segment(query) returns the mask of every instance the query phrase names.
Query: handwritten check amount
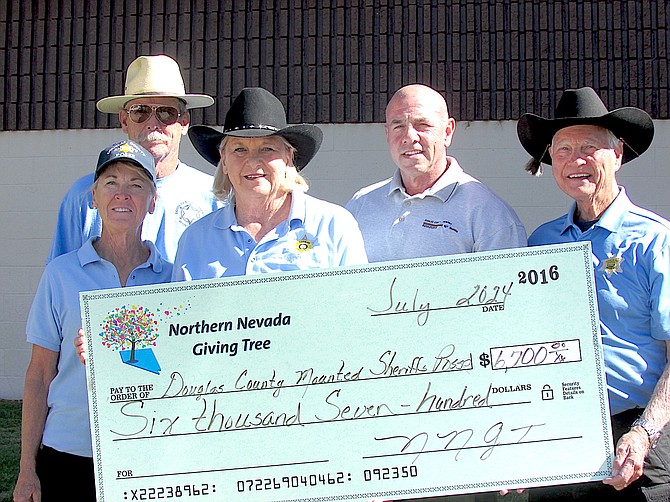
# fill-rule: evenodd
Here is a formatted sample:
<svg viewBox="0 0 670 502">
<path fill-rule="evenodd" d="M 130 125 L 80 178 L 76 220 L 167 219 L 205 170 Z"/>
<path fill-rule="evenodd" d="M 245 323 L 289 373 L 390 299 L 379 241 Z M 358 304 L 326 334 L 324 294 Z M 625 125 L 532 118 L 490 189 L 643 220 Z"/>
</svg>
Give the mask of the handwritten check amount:
<svg viewBox="0 0 670 502">
<path fill-rule="evenodd" d="M 89 292 L 81 295 L 83 321 L 89 346 L 88 381 L 98 500 L 366 500 L 377 497 L 388 499 L 475 492 L 602 479 L 611 473 L 612 446 L 589 243 L 583 243 L 377 264 L 359 267 Z"/>
</svg>

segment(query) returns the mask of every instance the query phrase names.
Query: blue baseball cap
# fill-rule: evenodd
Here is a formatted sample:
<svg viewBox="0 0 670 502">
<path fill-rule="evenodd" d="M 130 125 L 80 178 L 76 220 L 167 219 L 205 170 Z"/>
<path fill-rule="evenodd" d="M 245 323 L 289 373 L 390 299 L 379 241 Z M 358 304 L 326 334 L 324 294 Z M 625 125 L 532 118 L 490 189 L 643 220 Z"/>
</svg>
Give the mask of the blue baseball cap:
<svg viewBox="0 0 670 502">
<path fill-rule="evenodd" d="M 97 166 L 95 172 L 94 181 L 98 179 L 103 170 L 111 163 L 119 161 L 130 162 L 135 164 L 142 168 L 154 183 L 156 178 L 155 162 L 153 157 L 147 150 L 137 143 L 130 140 L 125 140 L 114 144 L 106 148 L 100 152 Z"/>
</svg>

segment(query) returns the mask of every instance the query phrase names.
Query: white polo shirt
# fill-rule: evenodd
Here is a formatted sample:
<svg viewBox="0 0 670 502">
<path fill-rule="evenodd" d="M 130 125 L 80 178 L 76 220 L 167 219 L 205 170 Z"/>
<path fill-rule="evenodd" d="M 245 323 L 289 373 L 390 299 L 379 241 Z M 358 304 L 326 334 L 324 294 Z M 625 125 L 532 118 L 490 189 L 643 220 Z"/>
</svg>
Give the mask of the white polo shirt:
<svg viewBox="0 0 670 502">
<path fill-rule="evenodd" d="M 448 157 L 450 166 L 431 188 L 420 194 L 410 196 L 406 192 L 398 169 L 393 177 L 362 189 L 356 193 L 346 206 L 356 219 L 362 232 L 369 261 L 375 262 L 437 256 L 521 247 L 527 246 L 527 236 L 523 225 L 512 208 L 485 185 L 464 172 L 454 157 Z"/>
</svg>

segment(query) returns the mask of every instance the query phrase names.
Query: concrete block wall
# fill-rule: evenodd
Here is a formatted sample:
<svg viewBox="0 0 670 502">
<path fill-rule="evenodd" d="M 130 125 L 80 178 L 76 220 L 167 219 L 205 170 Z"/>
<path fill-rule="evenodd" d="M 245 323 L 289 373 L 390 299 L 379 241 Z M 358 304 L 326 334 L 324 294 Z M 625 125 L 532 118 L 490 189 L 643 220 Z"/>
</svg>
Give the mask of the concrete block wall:
<svg viewBox="0 0 670 502">
<path fill-rule="evenodd" d="M 30 355 L 30 347 L 25 341 L 25 322 L 50 244 L 60 199 L 75 179 L 92 170 L 101 149 L 124 137 L 120 130 L 57 130 L 29 132 L 0 132 L 0 232 L 2 245 L 0 255 L 0 399 L 18 399 L 22 397 L 24 375 Z M 541 223 L 564 213 L 570 201 L 556 188 L 549 169 L 541 179 L 530 176 L 522 170 L 528 158 L 517 140 L 515 121 L 498 122 L 459 122 L 449 154 L 457 157 L 464 169 L 487 184 L 515 208 L 529 233 Z M 382 124 L 344 124 L 340 125 L 323 125 L 324 142 L 317 156 L 304 172 L 310 182 L 312 195 L 343 205 L 357 189 L 390 176 L 394 168 L 388 154 Z M 656 121 L 656 135 L 651 148 L 643 157 L 622 168 L 618 178 L 635 202 L 670 219 L 670 200 L 667 195 L 670 185 L 670 121 Z M 193 149 L 186 138 L 182 144 L 182 161 L 209 173 L 214 170 Z"/>
</svg>

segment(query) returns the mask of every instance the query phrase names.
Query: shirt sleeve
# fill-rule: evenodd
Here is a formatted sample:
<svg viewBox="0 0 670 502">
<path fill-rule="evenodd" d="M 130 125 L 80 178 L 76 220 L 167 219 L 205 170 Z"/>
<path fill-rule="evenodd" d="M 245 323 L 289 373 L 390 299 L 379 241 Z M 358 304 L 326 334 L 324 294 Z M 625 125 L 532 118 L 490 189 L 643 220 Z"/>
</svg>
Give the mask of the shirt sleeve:
<svg viewBox="0 0 670 502">
<path fill-rule="evenodd" d="M 76 182 L 65 195 L 59 208 L 57 221 L 50 251 L 46 261 L 48 263 L 58 256 L 80 248 L 92 233 L 100 233 L 101 229 L 97 229 L 98 223 L 97 211 L 91 205 L 90 187 L 92 183 L 92 176 L 85 176 Z"/>
<path fill-rule="evenodd" d="M 48 267 L 41 278 L 29 313 L 26 326 L 27 340 L 28 342 L 56 352 L 60 351 L 62 336 L 62 328 L 60 318 L 57 312 L 58 308 L 54 303 L 55 298 L 52 281 Z"/>
<path fill-rule="evenodd" d="M 495 233 L 475 243 L 473 251 L 477 252 L 526 247 L 528 243 L 526 231 L 522 224 L 518 223 L 511 223 L 506 226 L 502 227 Z"/>
<path fill-rule="evenodd" d="M 333 240 L 336 244 L 338 262 L 333 265 L 337 266 L 368 264 L 368 259 L 363 238 L 357 222 L 350 212 L 343 209 L 340 216 L 337 220 L 337 224 L 333 228 Z"/>
<path fill-rule="evenodd" d="M 360 200 L 358 197 L 358 193 L 357 193 L 348 201 L 345 207 L 356 219 L 357 214 L 360 209 Z"/>
<path fill-rule="evenodd" d="M 653 253 L 653 258 L 650 287 L 651 331 L 652 337 L 659 340 L 670 340 L 670 247 L 666 243 Z"/>
<path fill-rule="evenodd" d="M 186 241 L 183 234 L 181 239 L 180 237 L 179 243 L 172 268 L 172 273 L 171 277 L 170 282 L 180 282 L 190 280 L 190 276 L 187 278 L 187 273 L 185 269 L 184 260 L 184 242 Z M 187 243 L 185 246 L 189 246 Z"/>
</svg>

